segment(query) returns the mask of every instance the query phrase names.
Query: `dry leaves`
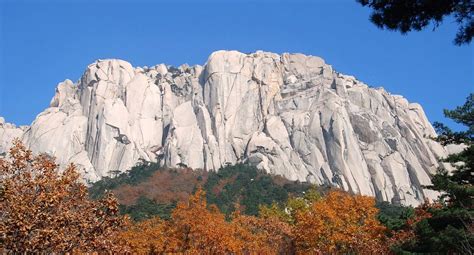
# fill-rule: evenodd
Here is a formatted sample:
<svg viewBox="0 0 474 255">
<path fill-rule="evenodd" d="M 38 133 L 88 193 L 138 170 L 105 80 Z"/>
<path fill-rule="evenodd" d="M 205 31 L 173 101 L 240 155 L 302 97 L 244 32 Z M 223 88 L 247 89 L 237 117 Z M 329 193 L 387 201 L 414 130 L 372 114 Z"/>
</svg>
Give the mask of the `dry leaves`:
<svg viewBox="0 0 474 255">
<path fill-rule="evenodd" d="M 86 186 L 79 182 L 79 176 L 73 164 L 69 165 L 63 172 L 59 171 L 57 165 L 52 158 L 46 155 L 33 156 L 20 141 L 16 140 L 10 151 L 10 157 L 6 159 L 0 159 L 0 215 L 1 251 L 12 253 L 30 253 L 99 252 L 125 251 L 124 248 L 115 243 L 113 238 L 124 225 L 124 218 L 119 216 L 117 200 L 110 194 L 99 201 L 92 201 L 88 199 Z"/>
</svg>

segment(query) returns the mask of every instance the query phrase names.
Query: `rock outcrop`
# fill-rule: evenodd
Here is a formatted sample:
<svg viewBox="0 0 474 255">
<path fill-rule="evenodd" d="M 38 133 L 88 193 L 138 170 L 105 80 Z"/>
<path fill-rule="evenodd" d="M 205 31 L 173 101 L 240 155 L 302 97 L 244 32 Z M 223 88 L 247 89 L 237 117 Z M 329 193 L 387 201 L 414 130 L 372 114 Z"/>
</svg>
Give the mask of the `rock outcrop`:
<svg viewBox="0 0 474 255">
<path fill-rule="evenodd" d="M 219 51 L 212 54 L 204 66 L 181 66 L 177 68 L 161 64 L 153 67 L 134 68 L 129 63 L 119 60 L 99 60 L 89 66 L 77 84 L 67 80 L 59 84 L 49 107 L 27 128 L 21 129 L 0 120 L 0 153 L 8 148 L 13 137 L 20 137 L 34 151 L 48 153 L 55 156 L 60 164 L 73 162 L 79 165 L 85 179 L 95 181 L 117 170 L 124 171 L 141 161 L 158 161 L 163 165 L 216 170 L 225 165 L 248 162 L 273 174 L 282 175 L 289 179 L 336 186 L 352 192 L 375 196 L 380 200 L 413 205 L 437 194 L 421 187 L 430 183 L 429 174 L 434 172 L 438 166 L 437 159 L 446 155 L 445 148 L 428 138 L 436 135 L 419 104 L 409 102 L 401 96 L 392 95 L 381 88 L 372 88 L 350 76 L 340 74 L 318 57 L 295 54 L 276 54 L 264 52 L 245 54 L 235 51 Z"/>
<path fill-rule="evenodd" d="M 0 156 L 3 156 L 12 145 L 13 140 L 17 138 L 21 138 L 27 127 L 23 126 L 22 127 L 18 127 L 13 124 L 9 123 L 6 123 L 4 118 L 0 116 Z"/>
</svg>

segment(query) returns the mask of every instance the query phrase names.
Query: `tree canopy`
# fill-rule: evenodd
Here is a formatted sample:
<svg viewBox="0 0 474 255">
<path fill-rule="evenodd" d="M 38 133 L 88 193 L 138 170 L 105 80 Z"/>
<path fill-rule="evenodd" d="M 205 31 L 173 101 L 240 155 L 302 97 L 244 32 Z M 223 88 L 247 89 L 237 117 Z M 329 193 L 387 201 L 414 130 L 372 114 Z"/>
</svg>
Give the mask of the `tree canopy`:
<svg viewBox="0 0 474 255">
<path fill-rule="evenodd" d="M 459 26 L 454 42 L 456 45 L 469 44 L 474 36 L 474 3 L 470 0 L 357 0 L 361 5 L 370 7 L 373 11 L 369 19 L 380 28 L 399 31 L 404 34 L 413 30 L 419 31 L 425 28 L 431 24 L 436 28 L 441 24 L 446 17 L 452 15 Z"/>
<path fill-rule="evenodd" d="M 30 150 L 17 140 L 12 147 L 8 158 L 0 160 L 0 253 L 71 253 L 110 252 L 127 251 L 113 238 L 125 224 L 125 218 L 119 215 L 118 204 L 115 198 L 109 192 L 100 201 L 92 201 L 88 199 L 86 186 L 79 181 L 79 176 L 74 165 L 69 165 L 64 171 L 60 171 L 52 158 L 46 155 L 33 156 Z"/>
</svg>

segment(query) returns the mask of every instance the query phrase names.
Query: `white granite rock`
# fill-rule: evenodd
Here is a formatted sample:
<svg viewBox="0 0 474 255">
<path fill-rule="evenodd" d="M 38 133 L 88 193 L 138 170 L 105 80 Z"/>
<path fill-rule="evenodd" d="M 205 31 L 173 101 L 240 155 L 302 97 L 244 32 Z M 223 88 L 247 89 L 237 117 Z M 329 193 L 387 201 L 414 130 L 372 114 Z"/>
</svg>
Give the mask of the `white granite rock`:
<svg viewBox="0 0 474 255">
<path fill-rule="evenodd" d="M 8 149 L 12 146 L 12 143 L 14 139 L 21 139 L 23 135 L 24 131 L 25 128 L 15 126 L 14 124 L 8 123 L 7 123 L 3 117 L 0 117 L 0 156 L 4 155 L 8 153 Z"/>
<path fill-rule="evenodd" d="M 5 152 L 11 145 L 11 138 L 20 136 L 30 148 L 37 152 L 46 152 L 56 156 L 61 165 L 72 162 L 79 165 L 85 179 L 94 181 L 115 171 L 124 171 L 141 161 L 154 161 L 170 167 L 185 166 L 217 171 L 223 165 L 248 162 L 273 174 L 282 175 L 291 180 L 309 181 L 321 185 L 337 186 L 352 192 L 375 196 L 380 200 L 415 205 L 427 198 L 434 198 L 437 194 L 421 187 L 430 184 L 429 176 L 438 166 L 438 158 L 444 157 L 455 148 L 445 148 L 431 139 L 435 134 L 420 105 L 408 102 L 403 96 L 392 95 L 381 88 L 371 88 L 354 77 L 337 73 L 319 57 L 285 53 L 281 55 L 260 51 L 248 54 L 232 51 L 219 51 L 212 53 L 204 67 L 183 65 L 178 68 L 162 64 L 152 67 L 134 68 L 127 62 L 120 60 L 99 60 L 88 66 L 81 79 L 74 85 L 69 79 L 59 84 L 49 107 L 25 131 L 0 119 L 0 152 Z"/>
</svg>

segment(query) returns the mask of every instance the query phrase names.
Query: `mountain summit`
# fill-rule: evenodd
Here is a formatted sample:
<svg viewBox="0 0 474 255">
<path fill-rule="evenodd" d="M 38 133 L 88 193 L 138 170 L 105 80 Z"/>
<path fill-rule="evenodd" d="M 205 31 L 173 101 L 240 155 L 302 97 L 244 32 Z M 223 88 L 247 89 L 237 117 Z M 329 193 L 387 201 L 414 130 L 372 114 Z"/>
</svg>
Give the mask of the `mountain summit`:
<svg viewBox="0 0 474 255">
<path fill-rule="evenodd" d="M 216 170 L 225 165 L 247 162 L 267 171 L 290 179 L 340 187 L 351 192 L 374 196 L 381 200 L 414 205 L 437 195 L 421 186 L 430 184 L 430 175 L 438 166 L 437 158 L 446 156 L 444 147 L 428 138 L 436 135 L 419 104 L 409 102 L 401 96 L 392 95 L 381 88 L 371 88 L 353 77 L 338 73 L 321 58 L 299 54 L 277 54 L 265 52 L 246 54 L 235 51 L 217 51 L 212 54 L 204 66 L 191 66 L 183 65 L 178 68 L 162 64 L 151 67 L 135 68 L 123 60 L 99 60 L 88 66 L 78 83 L 66 80 L 58 85 L 49 108 L 43 111 L 29 127 L 17 127 L 0 119 L 0 153 L 4 153 L 10 145 L 13 137 L 19 137 L 35 152 L 45 152 L 56 157 L 61 165 L 73 162 L 79 166 L 85 179 L 95 181 L 116 171 L 125 171 L 141 161 L 154 161 L 170 167 L 184 166 L 209 170 Z"/>
</svg>

